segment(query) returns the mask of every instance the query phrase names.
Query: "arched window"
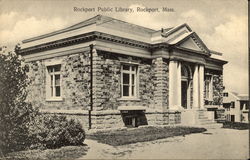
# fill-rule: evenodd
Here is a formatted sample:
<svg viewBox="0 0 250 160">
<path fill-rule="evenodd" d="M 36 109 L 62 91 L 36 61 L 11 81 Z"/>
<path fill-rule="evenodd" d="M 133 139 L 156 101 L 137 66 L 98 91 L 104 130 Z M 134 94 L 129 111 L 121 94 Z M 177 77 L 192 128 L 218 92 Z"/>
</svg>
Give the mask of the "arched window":
<svg viewBox="0 0 250 160">
<path fill-rule="evenodd" d="M 187 66 L 185 65 L 184 64 L 181 68 L 181 76 L 182 80 L 188 80 L 190 75 L 189 72 L 189 70 Z"/>
</svg>

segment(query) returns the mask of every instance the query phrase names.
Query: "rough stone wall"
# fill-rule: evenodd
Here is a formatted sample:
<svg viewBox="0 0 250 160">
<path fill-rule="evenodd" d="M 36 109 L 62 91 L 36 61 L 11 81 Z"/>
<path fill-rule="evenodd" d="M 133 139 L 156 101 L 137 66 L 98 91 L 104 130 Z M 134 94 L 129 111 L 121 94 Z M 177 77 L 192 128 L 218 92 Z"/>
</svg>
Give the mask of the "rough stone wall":
<svg viewBox="0 0 250 160">
<path fill-rule="evenodd" d="M 158 112 L 160 113 L 146 113 L 147 120 L 149 125 L 165 125 L 176 124 L 180 124 L 181 122 L 181 112 L 160 112 L 162 113 Z"/>
<path fill-rule="evenodd" d="M 118 128 L 125 127 L 121 114 L 120 114 L 118 110 L 116 113 L 107 113 L 109 114 L 101 113 L 93 114 L 92 117 L 92 129 L 101 129 L 114 128 Z M 180 124 L 181 122 L 181 112 L 146 112 L 145 115 L 147 122 L 148 125 L 167 125 Z M 99 112 L 103 112 L 101 111 L 96 111 Z"/>
<path fill-rule="evenodd" d="M 146 113 L 148 124 L 157 125 L 175 124 L 180 122 L 180 113 L 176 114 L 171 114 L 163 111 L 168 109 L 168 61 L 162 58 L 158 58 L 153 60 L 104 52 L 93 50 L 93 98 L 92 125 L 92 129 L 100 129 L 118 127 L 125 127 L 120 112 L 116 109 L 120 106 L 128 105 L 135 105 L 144 106 L 149 109 L 156 109 L 162 112 L 151 112 L 150 114 Z M 42 109 L 65 110 L 88 110 L 90 102 L 90 65 L 89 52 L 83 52 L 66 56 L 56 57 L 52 59 L 29 62 L 29 71 L 28 75 L 31 81 L 29 88 L 30 94 L 29 92 L 28 100 L 32 102 L 33 105 Z M 139 96 L 137 100 L 121 100 L 121 65 L 127 61 L 132 61 L 138 63 L 139 79 Z M 46 68 L 45 63 L 48 61 L 54 61 L 61 60 L 62 95 L 63 101 L 46 101 Z M 67 114 L 68 118 L 78 119 L 86 130 L 88 127 L 88 115 L 74 114 Z M 105 111 L 109 112 L 115 111 L 116 113 L 104 113 Z"/>
<path fill-rule="evenodd" d="M 162 58 L 157 58 L 152 60 L 153 77 L 153 85 L 154 83 L 153 93 L 154 97 L 153 98 L 154 103 L 154 107 L 159 109 L 165 111 L 169 108 L 168 106 L 169 82 L 169 70 L 168 61 Z"/>
<path fill-rule="evenodd" d="M 115 114 L 98 114 L 92 115 L 92 129 L 101 129 L 116 128 L 120 128 L 125 126 L 123 122 L 122 118 L 119 112 Z"/>
<path fill-rule="evenodd" d="M 93 109 L 97 111 L 106 110 L 116 110 L 120 106 L 137 105 L 149 107 L 152 106 L 153 98 L 153 71 L 151 65 L 151 60 L 147 60 L 147 59 L 121 55 L 104 52 L 98 51 L 94 52 L 93 66 L 94 78 L 93 76 L 94 82 L 93 86 L 94 90 L 94 105 Z M 131 60 L 140 64 L 138 66 L 139 74 L 139 95 L 138 100 L 124 100 L 120 99 L 121 97 L 121 66 L 123 63 L 120 59 L 123 61 L 127 61 Z"/>
<path fill-rule="evenodd" d="M 28 75 L 31 81 L 31 83 L 28 89 L 29 90 L 28 99 L 32 104 L 33 106 L 38 107 L 42 109 L 69 109 L 67 110 L 74 109 L 78 109 L 87 110 L 89 106 L 89 82 L 90 78 L 89 73 L 89 69 L 90 65 L 89 60 L 89 52 L 84 52 L 82 53 L 74 54 L 66 56 L 58 57 L 51 59 L 35 61 L 26 63 L 29 65 L 29 70 Z M 61 67 L 61 75 L 62 81 L 61 88 L 62 92 L 61 95 L 63 100 L 58 102 L 54 101 L 46 101 L 46 70 L 45 61 L 53 61 L 55 60 L 62 60 Z"/>
<path fill-rule="evenodd" d="M 97 111 L 100 110 L 115 110 L 118 106 L 125 105 L 137 105 L 160 109 L 164 106 L 167 110 L 168 102 L 168 62 L 160 58 L 152 60 L 141 58 L 121 55 L 97 51 L 93 51 L 93 109 Z M 89 70 L 90 72 L 89 52 L 85 52 L 83 53 L 74 54 L 66 56 L 58 57 L 47 60 L 41 60 L 28 63 L 29 67 L 29 71 L 28 75 L 31 81 L 31 84 L 29 88 L 30 94 L 29 92 L 28 100 L 32 102 L 33 105 L 43 109 L 81 109 L 88 110 L 90 98 L 89 96 L 90 78 Z M 132 60 L 139 63 L 138 67 L 139 73 L 139 100 L 120 100 L 121 96 L 121 67 L 122 63 L 120 59 L 121 57 L 124 61 L 128 60 Z M 49 61 L 58 60 L 58 59 L 62 61 L 61 66 L 62 83 L 61 85 L 63 101 L 56 102 L 54 101 L 46 101 L 46 70 L 45 61 Z"/>
</svg>

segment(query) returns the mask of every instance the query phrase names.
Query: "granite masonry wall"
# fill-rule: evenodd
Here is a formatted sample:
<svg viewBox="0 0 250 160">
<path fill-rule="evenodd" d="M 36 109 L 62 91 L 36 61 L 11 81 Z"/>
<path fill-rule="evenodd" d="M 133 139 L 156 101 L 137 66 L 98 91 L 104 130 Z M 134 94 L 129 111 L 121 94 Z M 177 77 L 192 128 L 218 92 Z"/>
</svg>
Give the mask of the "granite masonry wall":
<svg viewBox="0 0 250 160">
<path fill-rule="evenodd" d="M 89 71 L 90 66 L 89 63 L 89 52 L 81 52 L 83 53 L 74 54 L 66 56 L 58 57 L 51 59 L 42 60 L 30 62 L 28 63 L 29 69 L 28 75 L 31 81 L 31 84 L 28 89 L 29 93 L 27 99 L 31 102 L 33 106 L 38 107 L 41 109 L 58 110 L 87 110 L 89 106 L 89 84 L 90 80 Z M 61 88 L 62 92 L 61 92 L 63 100 L 61 101 L 50 101 L 46 100 L 46 69 L 45 63 L 51 61 L 55 61 L 57 60 L 61 60 Z"/>
<path fill-rule="evenodd" d="M 119 106 L 128 106 L 133 105 L 144 106 L 146 109 L 145 115 L 149 125 L 170 124 L 180 123 L 180 112 L 168 112 L 168 61 L 162 58 L 148 59 L 122 55 L 99 51 L 93 50 L 93 110 L 91 113 L 92 128 L 97 129 L 120 127 L 124 127 L 124 123 L 120 111 L 117 110 Z M 73 54 L 67 56 L 55 57 L 52 59 L 48 59 L 30 62 L 28 63 L 29 67 L 28 75 L 31 81 L 28 98 L 32 105 L 39 108 L 48 114 L 55 113 L 79 120 L 86 130 L 88 127 L 88 110 L 90 106 L 90 66 L 89 51 Z M 138 63 L 139 79 L 139 94 L 138 99 L 132 100 L 121 100 L 121 66 L 123 63 L 129 61 Z M 62 101 L 46 101 L 46 63 L 52 61 L 56 61 L 61 60 L 61 72 Z"/>
<path fill-rule="evenodd" d="M 94 80 L 93 87 L 95 91 L 94 96 L 94 110 L 98 111 L 105 110 L 113 110 L 120 106 L 138 105 L 153 109 L 157 109 L 162 110 L 162 108 L 167 109 L 168 103 L 168 62 L 162 58 L 158 58 L 153 60 L 129 56 L 120 55 L 104 52 L 95 52 L 96 55 L 94 56 L 93 63 Z M 134 100 L 121 100 L 121 66 L 124 62 L 128 62 L 130 61 L 138 63 L 139 77 L 139 94 L 138 99 Z"/>
<path fill-rule="evenodd" d="M 168 107 L 168 61 L 161 58 L 157 58 L 152 60 L 148 59 L 122 55 L 100 51 L 93 50 L 93 86 L 94 90 L 93 97 L 93 109 L 94 111 L 92 115 L 92 128 L 99 129 L 115 127 L 123 127 L 124 125 L 120 112 L 117 110 L 119 106 L 143 106 L 147 109 L 145 113 L 148 124 L 153 125 L 158 124 L 173 124 L 180 123 L 180 112 L 172 112 L 170 113 L 167 111 Z M 127 62 L 132 62 L 138 64 L 139 77 L 139 92 L 138 99 L 130 100 L 125 100 L 121 98 L 121 65 Z"/>
<path fill-rule="evenodd" d="M 93 75 L 94 83 L 93 81 L 94 95 L 94 110 L 98 111 L 107 110 L 116 110 L 120 106 L 138 105 L 142 106 L 149 107 L 153 106 L 154 91 L 153 76 L 154 73 L 151 66 L 151 60 L 140 58 L 128 56 L 119 55 L 105 52 L 94 52 L 93 67 Z M 139 64 L 138 66 L 139 74 L 139 94 L 138 99 L 132 100 L 121 100 L 121 66 L 124 62 L 128 62 L 132 61 Z"/>
<path fill-rule="evenodd" d="M 161 58 L 157 58 L 152 60 L 153 82 L 153 96 L 154 94 L 153 101 L 153 108 L 155 108 L 159 109 L 163 111 L 168 111 L 166 110 L 170 108 L 168 106 L 169 82 L 169 62 L 165 59 Z"/>
</svg>

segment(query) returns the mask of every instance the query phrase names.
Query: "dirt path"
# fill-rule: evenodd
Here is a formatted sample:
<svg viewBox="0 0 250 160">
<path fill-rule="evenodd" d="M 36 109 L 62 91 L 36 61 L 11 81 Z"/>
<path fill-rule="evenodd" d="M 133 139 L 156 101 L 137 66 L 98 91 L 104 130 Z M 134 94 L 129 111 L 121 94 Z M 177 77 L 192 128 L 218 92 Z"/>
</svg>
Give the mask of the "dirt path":
<svg viewBox="0 0 250 160">
<path fill-rule="evenodd" d="M 248 130 L 239 131 L 241 130 L 223 129 L 219 128 L 217 129 L 208 129 L 208 131 L 204 133 L 193 134 L 185 136 L 186 137 L 181 136 L 169 138 L 147 142 L 141 142 L 133 144 L 114 147 L 109 145 L 97 143 L 96 141 L 90 140 L 86 140 L 85 142 L 90 148 L 87 154 L 81 159 L 188 159 L 192 158 L 199 159 L 248 159 Z"/>
</svg>

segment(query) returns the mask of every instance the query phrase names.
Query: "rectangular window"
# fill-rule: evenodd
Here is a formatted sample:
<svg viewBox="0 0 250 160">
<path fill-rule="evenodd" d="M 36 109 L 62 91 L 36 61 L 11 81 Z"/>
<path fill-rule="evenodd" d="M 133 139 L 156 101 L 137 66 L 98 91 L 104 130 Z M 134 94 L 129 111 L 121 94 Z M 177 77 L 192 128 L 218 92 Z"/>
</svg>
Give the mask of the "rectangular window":
<svg viewBox="0 0 250 160">
<path fill-rule="evenodd" d="M 232 101 L 231 104 L 231 108 L 235 108 L 235 102 Z"/>
<path fill-rule="evenodd" d="M 205 99 L 209 101 L 212 101 L 213 99 L 213 91 L 212 76 L 210 75 L 206 76 L 205 77 Z"/>
<path fill-rule="evenodd" d="M 133 65 L 123 64 L 121 68 L 121 96 L 130 98 L 128 97 L 134 98 L 132 97 L 137 97 L 137 66 Z"/>
<path fill-rule="evenodd" d="M 224 93 L 223 94 L 224 97 L 228 97 L 228 93 L 226 92 Z"/>
<path fill-rule="evenodd" d="M 231 115 L 230 120 L 233 122 L 235 122 L 235 115 Z"/>
<path fill-rule="evenodd" d="M 47 80 L 49 80 L 48 84 L 50 84 L 50 88 L 49 92 L 51 92 L 47 95 L 49 95 L 49 98 L 56 98 L 61 97 L 61 74 L 60 76 L 61 65 L 52 65 L 54 66 L 49 66 L 47 67 L 48 71 L 48 76 L 51 77 Z"/>
</svg>

